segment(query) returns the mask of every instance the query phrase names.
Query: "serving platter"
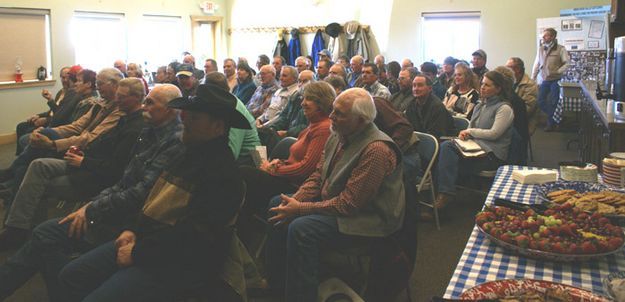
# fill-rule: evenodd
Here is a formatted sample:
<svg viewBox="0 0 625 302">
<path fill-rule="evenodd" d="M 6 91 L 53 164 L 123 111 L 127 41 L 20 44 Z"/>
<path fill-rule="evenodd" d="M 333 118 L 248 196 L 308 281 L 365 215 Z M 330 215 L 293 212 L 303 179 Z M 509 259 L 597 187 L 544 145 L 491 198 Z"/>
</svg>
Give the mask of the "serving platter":
<svg viewBox="0 0 625 302">
<path fill-rule="evenodd" d="M 549 289 L 565 291 L 573 302 L 585 301 L 594 302 L 606 302 L 611 300 L 605 297 L 586 290 L 564 284 L 541 280 L 525 279 L 504 279 L 483 283 L 467 290 L 461 294 L 460 298 L 464 300 L 491 300 L 504 298 L 508 296 L 513 296 L 521 294 L 528 291 L 536 291 L 541 293 L 545 293 Z"/>
</svg>

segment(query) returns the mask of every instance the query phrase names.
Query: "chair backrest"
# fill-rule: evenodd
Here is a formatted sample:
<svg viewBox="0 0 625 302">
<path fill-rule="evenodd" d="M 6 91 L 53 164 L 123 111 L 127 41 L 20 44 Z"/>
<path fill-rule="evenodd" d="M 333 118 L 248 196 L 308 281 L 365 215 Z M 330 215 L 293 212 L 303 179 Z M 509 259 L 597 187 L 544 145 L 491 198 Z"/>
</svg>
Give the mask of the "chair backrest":
<svg viewBox="0 0 625 302">
<path fill-rule="evenodd" d="M 417 145 L 417 151 L 422 161 L 428 162 L 428 163 L 435 159 L 438 153 L 438 142 L 435 137 L 429 134 L 415 131 L 415 133 L 419 139 L 419 143 Z"/>
<path fill-rule="evenodd" d="M 425 133 L 415 131 L 415 134 L 419 137 L 419 142 L 417 145 L 417 151 L 421 160 L 428 163 L 420 182 L 417 186 L 421 187 L 427 183 L 431 183 L 431 171 L 436 160 L 438 155 L 439 149 L 439 145 L 437 139 L 432 135 Z"/>
<path fill-rule="evenodd" d="M 297 141 L 297 139 L 293 137 L 285 137 L 277 143 L 273 150 L 271 152 L 270 158 L 273 159 L 288 159 L 290 153 L 290 149 L 291 145 Z"/>
<path fill-rule="evenodd" d="M 463 117 L 461 117 L 453 116 L 454 125 L 456 129 L 458 132 L 464 130 L 468 128 L 469 126 L 470 121 L 467 119 Z"/>
</svg>

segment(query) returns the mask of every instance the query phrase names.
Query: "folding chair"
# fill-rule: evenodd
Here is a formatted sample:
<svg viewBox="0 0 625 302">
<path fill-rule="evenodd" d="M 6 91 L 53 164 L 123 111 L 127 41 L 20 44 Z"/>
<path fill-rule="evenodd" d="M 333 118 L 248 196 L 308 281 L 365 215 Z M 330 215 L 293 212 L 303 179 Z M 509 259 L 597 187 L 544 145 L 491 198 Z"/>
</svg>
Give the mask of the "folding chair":
<svg viewBox="0 0 625 302">
<path fill-rule="evenodd" d="M 270 158 L 273 159 L 288 159 L 290 153 L 290 149 L 291 145 L 297 141 L 297 139 L 293 137 L 285 137 L 277 143 L 273 150 L 271 151 Z"/>
<path fill-rule="evenodd" d="M 422 177 L 417 179 L 417 192 L 419 193 L 426 190 L 430 190 L 432 199 L 430 203 L 423 201 L 419 201 L 419 203 L 433 209 L 437 229 L 440 230 L 440 225 L 438 211 L 434 204 L 436 197 L 432 176 L 432 170 L 438 155 L 439 149 L 439 145 L 437 139 L 432 135 L 415 131 L 415 134 L 419 137 L 419 142 L 417 145 L 417 151 L 422 161 L 428 163 L 427 168 L 425 169 Z"/>
<path fill-rule="evenodd" d="M 466 130 L 469 126 L 470 121 L 467 119 L 463 117 L 453 116 L 453 119 L 454 125 L 457 131 L 459 132 L 463 130 Z"/>
</svg>

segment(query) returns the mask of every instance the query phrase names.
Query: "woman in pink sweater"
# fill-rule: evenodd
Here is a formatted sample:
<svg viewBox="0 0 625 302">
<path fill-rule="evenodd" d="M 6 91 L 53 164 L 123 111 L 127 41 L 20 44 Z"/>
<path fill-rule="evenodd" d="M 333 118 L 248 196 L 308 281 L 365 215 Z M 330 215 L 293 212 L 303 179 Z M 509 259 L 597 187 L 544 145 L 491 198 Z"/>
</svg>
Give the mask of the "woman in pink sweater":
<svg viewBox="0 0 625 302">
<path fill-rule="evenodd" d="M 262 162 L 259 168 L 247 167 L 241 167 L 241 171 L 247 184 L 247 198 L 244 208 L 246 212 L 259 213 L 265 211 L 269 198 L 282 193 L 293 193 L 315 169 L 321 157 L 325 143 L 330 134 L 331 121 L 328 116 L 332 110 L 332 104 L 336 96 L 333 88 L 325 82 L 315 82 L 307 85 L 303 92 L 304 97 L 301 106 L 303 112 L 310 124 L 299 135 L 296 142 L 290 148 L 289 158 L 285 160 L 277 159 Z"/>
</svg>

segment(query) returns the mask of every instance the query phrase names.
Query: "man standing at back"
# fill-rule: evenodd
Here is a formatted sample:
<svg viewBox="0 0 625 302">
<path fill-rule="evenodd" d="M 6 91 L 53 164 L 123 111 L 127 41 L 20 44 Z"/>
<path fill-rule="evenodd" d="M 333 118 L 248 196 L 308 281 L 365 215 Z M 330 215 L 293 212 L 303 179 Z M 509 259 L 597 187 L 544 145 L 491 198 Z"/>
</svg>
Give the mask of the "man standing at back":
<svg viewBox="0 0 625 302">
<path fill-rule="evenodd" d="M 542 81 L 539 86 L 538 103 L 539 108 L 547 115 L 547 125 L 544 131 L 553 131 L 557 126 L 553 116 L 559 100 L 560 88 L 558 82 L 562 77 L 568 66 L 570 59 L 565 47 L 557 43 L 557 31 L 552 28 L 546 28 L 543 32 L 541 44 L 538 49 L 537 55 L 534 63 L 532 75 L 532 80 L 537 81 L 537 76 L 540 74 Z"/>
</svg>

